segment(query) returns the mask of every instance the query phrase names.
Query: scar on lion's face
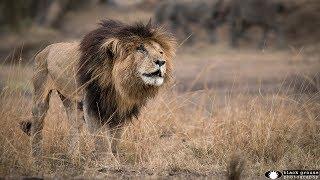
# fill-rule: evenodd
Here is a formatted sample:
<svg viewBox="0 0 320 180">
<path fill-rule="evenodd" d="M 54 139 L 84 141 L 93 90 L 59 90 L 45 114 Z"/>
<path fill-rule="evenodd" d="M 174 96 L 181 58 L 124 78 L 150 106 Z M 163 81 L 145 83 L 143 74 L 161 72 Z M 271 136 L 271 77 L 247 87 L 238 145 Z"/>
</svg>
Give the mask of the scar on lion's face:
<svg viewBox="0 0 320 180">
<path fill-rule="evenodd" d="M 134 59 L 137 69 L 138 76 L 140 77 L 145 84 L 159 86 L 163 84 L 166 73 L 167 59 L 163 51 L 163 48 L 157 43 L 153 41 L 149 42 L 147 42 L 138 44 L 134 50 L 135 51 L 133 60 Z"/>
</svg>

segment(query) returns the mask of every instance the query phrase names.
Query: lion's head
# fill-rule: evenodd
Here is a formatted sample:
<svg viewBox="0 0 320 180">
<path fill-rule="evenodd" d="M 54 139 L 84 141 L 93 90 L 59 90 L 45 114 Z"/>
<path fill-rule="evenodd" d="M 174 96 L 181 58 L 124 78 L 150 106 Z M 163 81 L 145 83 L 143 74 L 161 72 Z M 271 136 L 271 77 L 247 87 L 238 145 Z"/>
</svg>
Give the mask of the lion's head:
<svg viewBox="0 0 320 180">
<path fill-rule="evenodd" d="M 158 42 L 154 40 L 150 39 L 144 39 L 138 40 L 134 42 L 129 42 L 123 43 L 118 40 L 112 39 L 112 42 L 107 41 L 106 45 L 116 46 L 115 49 L 123 49 L 116 55 L 118 59 L 114 63 L 112 74 L 113 79 L 114 78 L 115 82 L 122 82 L 127 85 L 133 82 L 137 85 L 147 86 L 145 87 L 152 86 L 159 87 L 170 80 L 172 76 L 172 54 L 164 47 Z M 120 79 L 115 79 L 116 78 L 122 78 Z"/>
<path fill-rule="evenodd" d="M 116 89 L 123 95 L 128 95 L 137 96 L 137 93 L 141 93 L 142 90 L 146 91 L 153 90 L 158 88 L 171 79 L 172 75 L 172 60 L 175 49 L 175 40 L 172 36 L 162 29 L 151 24 L 150 21 L 146 26 L 140 23 L 132 25 L 125 25 L 125 24 L 113 21 L 104 21 L 101 26 L 112 30 L 112 35 L 104 40 L 100 50 L 111 53 L 113 60 L 113 66 L 111 75 Z M 135 93 L 133 89 L 141 91 Z M 106 66 L 111 66 L 108 62 Z"/>
<path fill-rule="evenodd" d="M 82 53 L 79 64 L 79 73 L 78 75 L 81 85 L 87 84 L 87 90 L 93 93 L 98 93 L 99 98 L 108 99 L 117 98 L 117 105 L 124 104 L 133 108 L 136 106 L 139 107 L 145 103 L 147 99 L 156 95 L 160 87 L 169 82 L 172 77 L 172 61 L 176 48 L 176 42 L 174 37 L 162 28 L 151 24 L 150 22 L 146 25 L 139 23 L 132 25 L 128 25 L 117 21 L 107 20 L 101 23 L 99 28 L 86 35 L 81 42 L 80 49 Z"/>
<path fill-rule="evenodd" d="M 167 74 L 167 66 L 171 66 L 171 59 L 167 59 L 167 58 L 164 54 L 164 49 L 156 42 L 153 41 L 149 42 L 142 43 L 135 49 L 139 53 L 135 53 L 133 59 L 136 61 L 137 65 L 137 71 L 139 76 L 143 81 L 146 85 L 162 86 L 163 82 L 167 75 L 171 77 L 171 69 L 170 67 Z"/>
</svg>

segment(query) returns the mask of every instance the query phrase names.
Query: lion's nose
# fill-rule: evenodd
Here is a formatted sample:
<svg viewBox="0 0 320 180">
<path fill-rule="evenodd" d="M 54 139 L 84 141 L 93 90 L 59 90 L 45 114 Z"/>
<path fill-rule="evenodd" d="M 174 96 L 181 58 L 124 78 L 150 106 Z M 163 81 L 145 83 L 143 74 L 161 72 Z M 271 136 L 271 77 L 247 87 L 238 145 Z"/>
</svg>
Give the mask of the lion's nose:
<svg viewBox="0 0 320 180">
<path fill-rule="evenodd" d="M 159 67 L 163 66 L 165 63 L 165 61 L 161 60 L 157 60 L 156 59 L 155 64 L 159 65 Z"/>
</svg>

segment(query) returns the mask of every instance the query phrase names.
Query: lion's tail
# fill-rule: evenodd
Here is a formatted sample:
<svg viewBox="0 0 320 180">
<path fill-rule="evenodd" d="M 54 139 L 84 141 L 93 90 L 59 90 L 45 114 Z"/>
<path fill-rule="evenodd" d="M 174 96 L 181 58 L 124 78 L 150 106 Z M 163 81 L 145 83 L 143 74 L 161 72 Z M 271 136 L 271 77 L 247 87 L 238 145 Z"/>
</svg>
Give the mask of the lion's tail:
<svg viewBox="0 0 320 180">
<path fill-rule="evenodd" d="M 31 121 L 23 121 L 19 123 L 21 130 L 29 136 L 31 135 L 31 131 L 32 123 Z"/>
<path fill-rule="evenodd" d="M 242 179 L 241 176 L 244 170 L 244 166 L 245 161 L 244 160 L 239 152 L 232 154 L 231 158 L 230 159 L 227 171 L 227 179 L 230 180 L 238 180 Z"/>
</svg>

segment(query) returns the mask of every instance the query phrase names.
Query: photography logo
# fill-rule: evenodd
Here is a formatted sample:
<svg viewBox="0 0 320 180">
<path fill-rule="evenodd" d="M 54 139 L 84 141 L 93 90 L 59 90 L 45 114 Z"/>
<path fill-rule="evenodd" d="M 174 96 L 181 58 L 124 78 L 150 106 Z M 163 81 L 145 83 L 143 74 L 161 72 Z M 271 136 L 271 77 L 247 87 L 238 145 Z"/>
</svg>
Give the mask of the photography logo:
<svg viewBox="0 0 320 180">
<path fill-rule="evenodd" d="M 278 171 L 267 171 L 265 174 L 266 177 L 270 179 L 277 179 L 281 177 L 282 175 L 282 173 Z"/>
<path fill-rule="evenodd" d="M 283 170 L 282 174 L 285 180 L 286 179 L 309 179 L 307 180 L 312 179 L 319 179 L 320 175 L 320 170 Z"/>
</svg>

